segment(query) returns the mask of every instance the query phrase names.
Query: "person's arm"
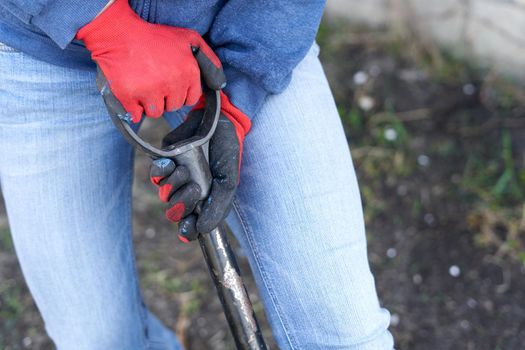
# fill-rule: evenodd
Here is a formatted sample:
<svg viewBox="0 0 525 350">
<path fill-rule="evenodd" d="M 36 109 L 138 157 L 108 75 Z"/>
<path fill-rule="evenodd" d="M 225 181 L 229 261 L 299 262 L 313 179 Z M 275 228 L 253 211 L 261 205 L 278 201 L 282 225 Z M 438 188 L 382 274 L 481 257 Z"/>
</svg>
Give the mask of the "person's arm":
<svg viewBox="0 0 525 350">
<path fill-rule="evenodd" d="M 108 5 L 109 0 L 91 0 L 87 1 L 73 0 L 37 0 L 33 1 L 21 0 L 9 0 L 15 5 L 24 13 L 31 17 L 31 23 L 41 30 L 54 41 L 57 45 L 63 49 L 73 40 L 78 30 L 91 21 Z"/>
<path fill-rule="evenodd" d="M 226 3 L 217 16 L 209 33 L 209 39 L 224 67 L 228 83 L 225 90 L 232 103 L 252 119 L 257 112 L 267 95 L 282 92 L 289 82 L 292 70 L 302 60 L 313 43 L 316 35 L 325 4 L 325 0 L 299 1 L 284 0 L 267 2 L 263 1 L 231 0 Z"/>
</svg>

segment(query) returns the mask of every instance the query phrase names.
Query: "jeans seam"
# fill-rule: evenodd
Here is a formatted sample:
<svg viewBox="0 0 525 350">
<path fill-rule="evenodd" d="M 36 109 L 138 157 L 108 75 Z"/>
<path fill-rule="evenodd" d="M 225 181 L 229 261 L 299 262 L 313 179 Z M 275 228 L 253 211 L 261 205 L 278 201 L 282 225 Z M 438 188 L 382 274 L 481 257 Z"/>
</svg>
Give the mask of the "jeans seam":
<svg viewBox="0 0 525 350">
<path fill-rule="evenodd" d="M 249 225 L 243 214 L 238 202 L 234 199 L 233 204 L 234 209 L 238 216 L 242 227 L 245 232 L 248 242 L 253 253 L 257 268 L 261 275 L 263 280 L 264 286 L 268 291 L 274 308 L 277 312 L 278 317 L 283 329 L 289 344 L 292 350 L 299 348 L 295 339 L 293 335 L 289 330 L 288 324 L 281 315 L 283 314 L 282 309 L 279 304 L 278 299 L 275 295 L 272 288 L 268 285 L 267 281 L 270 280 L 260 261 L 260 254 L 253 238 L 252 231 L 249 227 Z"/>
<path fill-rule="evenodd" d="M 0 43 L 0 52 L 9 53 L 20 53 L 20 51 L 16 49 L 9 46 L 8 45 L 1 42 Z"/>
<path fill-rule="evenodd" d="M 136 299 L 138 310 L 138 316 L 141 323 L 140 325 L 142 344 L 143 349 L 150 349 L 150 344 L 149 339 L 147 336 L 147 329 L 148 325 L 147 320 L 147 313 L 146 306 L 144 303 L 140 289 L 137 266 L 136 263 L 136 257 L 134 252 L 133 241 L 133 237 L 130 238 L 131 250 L 130 248 L 131 254 L 130 258 L 132 266 L 132 282 L 136 287 Z M 132 195 L 126 197 L 126 204 L 128 213 L 132 218 Z M 133 149 L 130 153 L 130 157 L 131 169 L 133 168 L 135 153 Z M 131 170 L 130 182 L 133 183 L 134 172 Z M 132 235 L 132 222 L 131 225 L 131 230 L 130 234 Z"/>
</svg>

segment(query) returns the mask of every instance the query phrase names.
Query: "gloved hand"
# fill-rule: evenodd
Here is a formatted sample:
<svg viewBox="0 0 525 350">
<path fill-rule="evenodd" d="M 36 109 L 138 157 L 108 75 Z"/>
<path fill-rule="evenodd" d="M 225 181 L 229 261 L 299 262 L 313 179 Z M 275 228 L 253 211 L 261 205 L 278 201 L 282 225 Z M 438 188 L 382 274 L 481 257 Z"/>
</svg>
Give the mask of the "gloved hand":
<svg viewBox="0 0 525 350">
<path fill-rule="evenodd" d="M 198 216 L 193 212 L 199 200 L 200 188 L 196 183 L 192 182 L 188 169 L 184 166 L 176 166 L 172 160 L 163 158 L 154 161 L 150 169 L 150 177 L 152 182 L 159 187 L 159 196 L 162 201 L 169 203 L 166 212 L 166 216 L 170 221 L 179 222 L 179 239 L 186 243 L 197 238 L 198 233 L 207 233 L 216 227 L 228 214 L 238 184 L 243 140 L 251 125 L 250 119 L 230 102 L 227 96 L 221 92 L 221 113 L 215 133 L 210 140 L 209 149 L 209 160 L 211 173 L 213 178 L 209 197 L 203 201 L 202 210 Z M 199 125 L 203 115 L 203 100 L 190 112 L 185 122 L 168 134 L 163 140 L 163 148 L 178 141 L 187 139 L 193 135 Z"/>
<path fill-rule="evenodd" d="M 201 71 L 209 87 L 213 89 L 223 88 L 225 80 L 220 61 L 198 33 L 191 30 L 150 23 L 141 19 L 129 6 L 128 0 L 117 0 L 97 17 L 78 31 L 76 38 L 83 40 L 93 59 L 99 66 L 110 85 L 112 92 L 131 116 L 133 122 L 139 122 L 144 111 L 148 117 L 160 117 L 163 112 L 178 109 L 184 105 L 194 105 L 202 94 L 200 77 Z M 192 53 L 192 48 L 199 49 L 199 59 L 200 69 Z"/>
</svg>

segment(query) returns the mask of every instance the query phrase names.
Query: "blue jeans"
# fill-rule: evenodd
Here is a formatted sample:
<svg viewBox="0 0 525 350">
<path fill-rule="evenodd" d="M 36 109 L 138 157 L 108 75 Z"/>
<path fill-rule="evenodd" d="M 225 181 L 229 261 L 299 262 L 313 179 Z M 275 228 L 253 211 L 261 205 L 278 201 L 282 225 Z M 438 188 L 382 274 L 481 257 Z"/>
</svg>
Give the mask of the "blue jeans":
<svg viewBox="0 0 525 350">
<path fill-rule="evenodd" d="M 163 326 L 145 307 L 138 287 L 131 236 L 131 191 L 133 152 L 109 120 L 94 83 L 96 73 L 58 67 L 39 61 L 5 46 L 0 46 L 0 179 L 15 247 L 25 278 L 45 322 L 47 332 L 60 350 L 181 349 L 173 333 Z M 319 48 L 315 45 L 294 71 L 291 83 L 283 93 L 269 97 L 253 122 L 253 127 L 245 141 L 240 185 L 227 222 L 249 259 L 276 341 L 281 349 L 393 349 L 393 339 L 388 331 L 389 313 L 380 307 L 368 261 L 360 195 L 347 143 L 329 87 L 317 56 Z M 180 124 L 180 112 L 169 115 L 172 125 Z"/>
</svg>

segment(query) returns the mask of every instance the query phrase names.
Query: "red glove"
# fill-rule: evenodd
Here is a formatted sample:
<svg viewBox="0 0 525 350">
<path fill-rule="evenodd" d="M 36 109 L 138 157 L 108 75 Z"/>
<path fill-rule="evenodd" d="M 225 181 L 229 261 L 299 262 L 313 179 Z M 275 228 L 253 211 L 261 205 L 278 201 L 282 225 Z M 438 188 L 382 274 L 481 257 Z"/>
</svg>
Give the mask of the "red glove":
<svg viewBox="0 0 525 350">
<path fill-rule="evenodd" d="M 198 33 L 187 29 L 149 23 L 143 20 L 130 8 L 127 0 L 117 0 L 92 21 L 78 31 L 76 38 L 83 40 L 93 59 L 99 66 L 109 83 L 112 92 L 131 116 L 133 122 L 139 122 L 144 112 L 149 117 L 159 117 L 164 112 L 178 109 L 185 105 L 194 105 L 202 94 L 200 76 L 201 71 L 211 89 L 218 89 L 224 86 L 224 77 L 220 61 Z M 192 47 L 200 49 L 199 59 L 200 69 L 192 52 Z"/>
</svg>

